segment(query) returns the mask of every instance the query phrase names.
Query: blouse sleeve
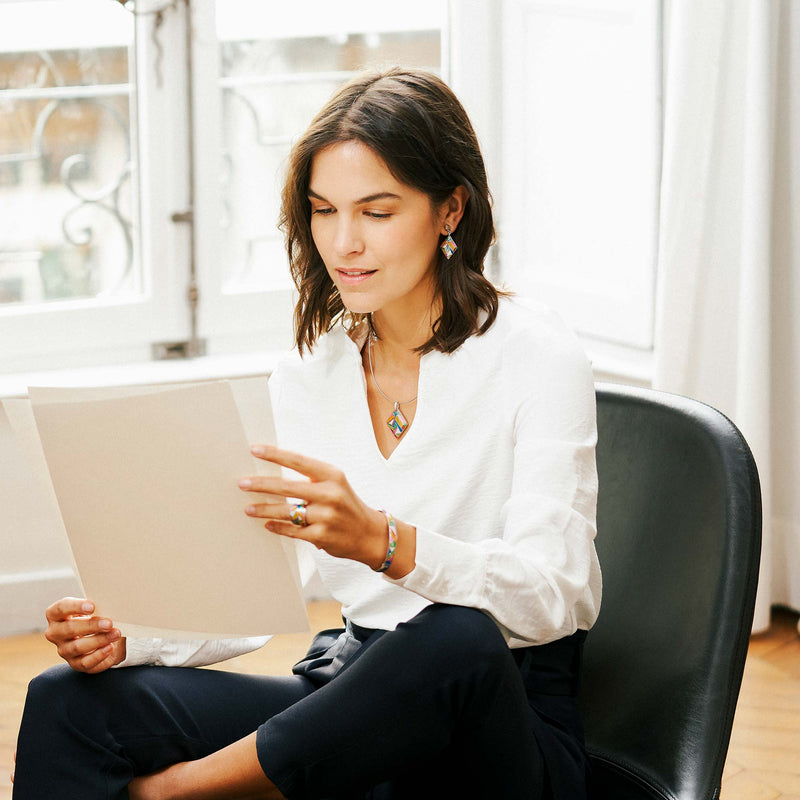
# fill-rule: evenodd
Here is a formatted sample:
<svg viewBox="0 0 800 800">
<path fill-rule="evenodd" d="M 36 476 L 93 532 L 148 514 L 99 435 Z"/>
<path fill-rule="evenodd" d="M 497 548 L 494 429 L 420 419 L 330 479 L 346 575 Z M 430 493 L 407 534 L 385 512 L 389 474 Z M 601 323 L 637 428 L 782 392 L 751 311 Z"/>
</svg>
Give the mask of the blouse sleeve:
<svg viewBox="0 0 800 800">
<path fill-rule="evenodd" d="M 502 508 L 502 536 L 470 544 L 439 532 L 417 527 L 416 566 L 407 576 L 394 582 L 430 600 L 479 608 L 491 615 L 507 637 L 541 644 L 591 626 L 600 610 L 601 578 L 595 550 L 597 479 L 595 459 L 596 431 L 595 392 L 591 368 L 576 338 L 570 334 L 557 337 L 544 348 L 520 341 L 502 355 L 509 360 L 503 371 L 502 401 L 506 413 L 513 415 L 513 477 L 510 493 Z"/>
<path fill-rule="evenodd" d="M 163 639 L 131 638 L 126 639 L 126 659 L 116 667 L 146 665 L 181 667 L 197 667 L 217 663 L 253 651 L 265 645 L 271 636 L 232 639 L 175 641 Z"/>
</svg>

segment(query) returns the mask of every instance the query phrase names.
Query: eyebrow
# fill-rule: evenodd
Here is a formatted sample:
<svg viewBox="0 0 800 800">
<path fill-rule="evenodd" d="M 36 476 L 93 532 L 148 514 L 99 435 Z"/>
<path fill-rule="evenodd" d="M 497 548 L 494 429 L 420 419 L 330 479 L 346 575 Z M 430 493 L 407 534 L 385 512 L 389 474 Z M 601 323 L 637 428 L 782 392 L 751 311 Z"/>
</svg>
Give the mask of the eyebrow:
<svg viewBox="0 0 800 800">
<path fill-rule="evenodd" d="M 361 205 L 366 204 L 380 200 L 401 200 L 400 196 L 394 193 L 388 192 L 377 192 L 354 201 L 354 205 Z M 326 199 L 309 188 L 308 193 L 309 198 L 312 198 L 323 201 L 328 202 Z"/>
</svg>

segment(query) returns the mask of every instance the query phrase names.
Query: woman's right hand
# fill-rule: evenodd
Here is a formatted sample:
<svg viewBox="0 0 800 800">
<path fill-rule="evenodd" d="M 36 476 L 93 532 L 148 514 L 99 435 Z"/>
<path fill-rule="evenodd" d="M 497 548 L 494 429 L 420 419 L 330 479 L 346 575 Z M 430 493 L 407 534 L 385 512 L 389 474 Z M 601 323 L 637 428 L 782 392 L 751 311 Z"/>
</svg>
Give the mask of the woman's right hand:
<svg viewBox="0 0 800 800">
<path fill-rule="evenodd" d="M 46 610 L 48 624 L 44 637 L 56 646 L 59 654 L 74 670 L 92 674 L 101 672 L 125 660 L 126 654 L 126 643 L 119 630 L 114 628 L 112 620 L 94 615 L 95 607 L 90 600 L 69 597 L 60 599 Z"/>
</svg>

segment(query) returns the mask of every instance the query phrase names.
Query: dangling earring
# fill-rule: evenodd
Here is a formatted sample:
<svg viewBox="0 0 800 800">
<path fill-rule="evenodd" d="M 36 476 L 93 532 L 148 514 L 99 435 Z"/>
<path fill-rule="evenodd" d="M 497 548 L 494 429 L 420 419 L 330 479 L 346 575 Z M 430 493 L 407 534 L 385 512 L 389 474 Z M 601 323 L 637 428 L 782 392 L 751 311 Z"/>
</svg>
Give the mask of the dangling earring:
<svg viewBox="0 0 800 800">
<path fill-rule="evenodd" d="M 440 247 L 447 260 L 451 258 L 457 249 L 457 245 L 451 236 L 452 230 L 447 223 L 444 227 L 448 237 L 441 243 Z"/>
</svg>

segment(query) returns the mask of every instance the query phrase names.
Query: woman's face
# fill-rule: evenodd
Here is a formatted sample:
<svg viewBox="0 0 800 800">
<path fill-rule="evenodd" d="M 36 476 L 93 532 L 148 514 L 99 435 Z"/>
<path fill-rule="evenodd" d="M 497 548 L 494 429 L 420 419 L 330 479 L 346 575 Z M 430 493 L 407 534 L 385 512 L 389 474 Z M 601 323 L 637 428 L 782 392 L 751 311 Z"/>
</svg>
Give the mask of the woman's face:
<svg viewBox="0 0 800 800">
<path fill-rule="evenodd" d="M 309 189 L 311 208 L 311 232 L 317 248 L 346 308 L 355 313 L 398 312 L 408 315 L 422 315 L 429 311 L 435 294 L 433 274 L 448 203 L 434 211 L 427 195 L 397 180 L 376 153 L 361 142 L 348 141 L 328 146 L 313 158 Z"/>
</svg>

